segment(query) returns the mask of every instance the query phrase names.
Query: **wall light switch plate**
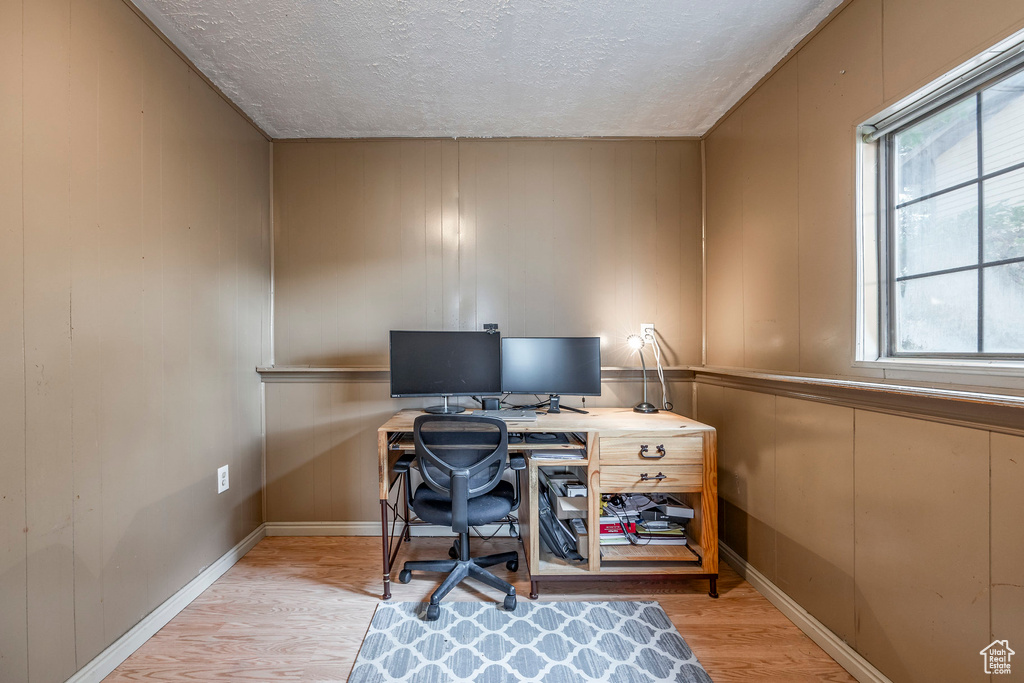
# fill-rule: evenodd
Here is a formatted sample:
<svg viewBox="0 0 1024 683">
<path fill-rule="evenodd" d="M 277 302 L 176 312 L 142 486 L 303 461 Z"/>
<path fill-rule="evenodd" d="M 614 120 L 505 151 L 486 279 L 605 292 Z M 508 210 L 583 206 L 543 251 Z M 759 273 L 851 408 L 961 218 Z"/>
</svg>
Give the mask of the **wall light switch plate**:
<svg viewBox="0 0 1024 683">
<path fill-rule="evenodd" d="M 218 495 L 229 489 L 229 468 L 228 464 L 218 468 L 217 474 L 218 480 Z"/>
</svg>

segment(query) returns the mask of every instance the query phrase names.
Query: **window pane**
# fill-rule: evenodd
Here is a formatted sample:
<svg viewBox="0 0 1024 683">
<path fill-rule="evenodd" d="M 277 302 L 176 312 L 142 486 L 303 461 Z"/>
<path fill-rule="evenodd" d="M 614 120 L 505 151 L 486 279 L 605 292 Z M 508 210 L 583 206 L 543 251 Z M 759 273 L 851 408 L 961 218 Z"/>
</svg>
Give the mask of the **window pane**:
<svg viewBox="0 0 1024 683">
<path fill-rule="evenodd" d="M 1024 168 L 995 178 L 984 183 L 984 200 L 985 204 L 984 225 L 984 258 L 987 262 L 1024 256 Z"/>
<path fill-rule="evenodd" d="M 990 353 L 1017 353 L 1024 352 L 1024 262 L 984 269 L 984 351 Z"/>
<path fill-rule="evenodd" d="M 965 188 L 912 204 L 896 211 L 896 277 L 978 264 L 977 242 L 978 236 L 977 196 L 976 184 Z"/>
<path fill-rule="evenodd" d="M 1024 161 L 1024 71 L 994 84 L 982 92 L 983 172 L 988 174 Z"/>
<path fill-rule="evenodd" d="M 896 204 L 935 192 L 977 177 L 976 101 L 972 97 L 929 117 L 913 126 L 894 134 L 894 157 Z"/>
<path fill-rule="evenodd" d="M 963 272 L 923 278 L 895 283 L 896 293 L 894 300 L 896 320 L 895 342 L 897 352 L 977 353 L 977 272 L 972 270 Z"/>
</svg>

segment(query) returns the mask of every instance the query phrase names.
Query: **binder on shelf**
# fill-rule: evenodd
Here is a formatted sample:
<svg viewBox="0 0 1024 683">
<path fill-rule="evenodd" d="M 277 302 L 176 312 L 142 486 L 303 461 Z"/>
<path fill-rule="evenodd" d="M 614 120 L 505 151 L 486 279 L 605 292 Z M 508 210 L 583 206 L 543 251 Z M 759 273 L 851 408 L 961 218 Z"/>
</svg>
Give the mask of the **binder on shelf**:
<svg viewBox="0 0 1024 683">
<path fill-rule="evenodd" d="M 551 553 L 560 558 L 578 562 L 584 559 L 576 549 L 576 535 L 562 522 L 556 518 L 547 495 L 539 495 L 537 499 L 538 505 L 538 517 L 540 536 L 540 540 Z"/>
</svg>

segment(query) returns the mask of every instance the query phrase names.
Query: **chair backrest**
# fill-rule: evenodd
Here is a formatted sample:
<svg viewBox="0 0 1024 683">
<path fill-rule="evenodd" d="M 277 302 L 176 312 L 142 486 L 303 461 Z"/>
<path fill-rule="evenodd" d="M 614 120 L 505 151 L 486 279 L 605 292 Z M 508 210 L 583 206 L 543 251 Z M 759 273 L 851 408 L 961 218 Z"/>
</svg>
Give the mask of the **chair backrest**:
<svg viewBox="0 0 1024 683">
<path fill-rule="evenodd" d="M 434 491 L 452 500 L 453 521 L 459 526 L 458 521 L 465 518 L 469 499 L 488 493 L 501 481 L 507 459 L 508 447 L 507 427 L 502 420 L 484 417 L 428 414 L 417 417 L 414 422 L 414 440 L 416 454 L 424 481 Z"/>
</svg>

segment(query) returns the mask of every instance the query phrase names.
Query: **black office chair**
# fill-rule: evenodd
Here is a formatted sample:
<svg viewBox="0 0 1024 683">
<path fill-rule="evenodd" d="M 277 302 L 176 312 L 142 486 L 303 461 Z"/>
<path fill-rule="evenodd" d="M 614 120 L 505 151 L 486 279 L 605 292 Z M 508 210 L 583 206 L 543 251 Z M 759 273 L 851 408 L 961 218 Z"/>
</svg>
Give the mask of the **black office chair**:
<svg viewBox="0 0 1024 683">
<path fill-rule="evenodd" d="M 445 415 L 421 415 L 414 422 L 415 456 L 424 481 L 410 498 L 408 462 L 402 464 L 399 471 L 404 471 L 407 501 L 419 518 L 429 523 L 451 527 L 460 536 L 448 553 L 452 560 L 406 561 L 397 579 L 402 583 L 409 583 L 412 571 L 449 572 L 443 583 L 431 594 L 425 620 L 436 620 L 440 613 L 440 601 L 468 576 L 505 593 L 504 608 L 512 611 L 516 604 L 515 587 L 483 568 L 504 562 L 510 571 L 518 570 L 518 552 L 509 552 L 474 558 L 470 558 L 469 527 L 502 521 L 519 506 L 519 471 L 525 469 L 525 458 L 520 455 L 512 456 L 510 468 L 517 471 L 515 486 L 502 479 L 508 456 L 508 437 L 505 422 L 494 418 Z"/>
</svg>

